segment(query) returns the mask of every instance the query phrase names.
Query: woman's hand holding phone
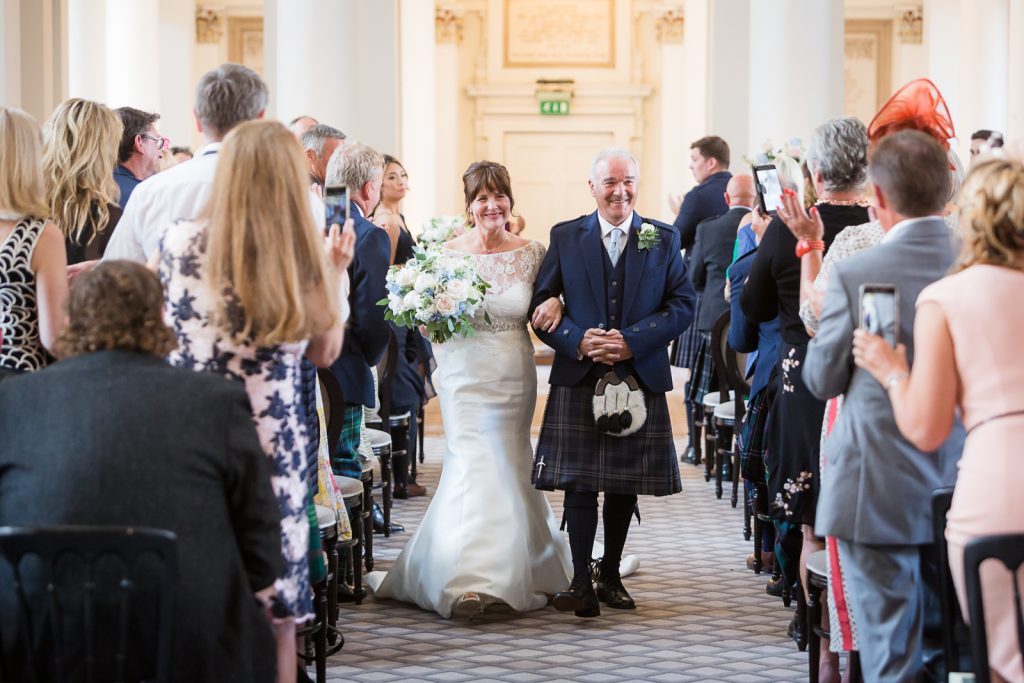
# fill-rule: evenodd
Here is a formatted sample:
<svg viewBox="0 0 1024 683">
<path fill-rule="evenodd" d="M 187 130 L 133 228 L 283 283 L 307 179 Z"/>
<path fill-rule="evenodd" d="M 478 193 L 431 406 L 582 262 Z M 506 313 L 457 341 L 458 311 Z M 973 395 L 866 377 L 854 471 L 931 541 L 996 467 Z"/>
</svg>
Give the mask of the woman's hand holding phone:
<svg viewBox="0 0 1024 683">
<path fill-rule="evenodd" d="M 339 272 L 346 270 L 354 258 L 355 233 L 353 220 L 349 218 L 345 223 L 343 228 L 337 223 L 332 224 L 325 239 L 325 245 L 329 260 Z"/>
<path fill-rule="evenodd" d="M 818 241 L 823 240 L 825 229 L 816 207 L 812 207 L 810 212 L 804 209 L 796 192 L 784 187 L 781 198 L 781 203 L 777 210 L 778 216 L 787 226 L 797 240 Z"/>
<path fill-rule="evenodd" d="M 765 232 L 772 219 L 770 215 L 762 212 L 760 206 L 755 206 L 752 215 L 751 224 L 751 228 L 755 234 L 758 244 L 762 239 Z"/>
</svg>

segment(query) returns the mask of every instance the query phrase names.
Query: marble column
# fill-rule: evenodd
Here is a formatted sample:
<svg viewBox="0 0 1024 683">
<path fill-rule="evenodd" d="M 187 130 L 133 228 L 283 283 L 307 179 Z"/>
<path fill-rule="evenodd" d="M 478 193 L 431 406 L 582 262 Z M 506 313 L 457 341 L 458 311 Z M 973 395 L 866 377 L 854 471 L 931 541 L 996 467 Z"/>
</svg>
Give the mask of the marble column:
<svg viewBox="0 0 1024 683">
<path fill-rule="evenodd" d="M 970 134 L 977 129 L 990 129 L 1005 132 L 1007 127 L 1009 76 L 1009 0 L 964 0 L 961 5 L 959 53 L 960 57 L 959 120 L 955 118 L 957 130 L 962 147 L 969 146 Z"/>
<path fill-rule="evenodd" d="M 264 27 L 272 35 L 273 53 L 267 52 L 267 71 L 272 73 L 271 108 L 274 115 L 285 123 L 298 115 L 309 115 L 349 133 L 355 123 L 355 103 L 359 96 L 354 86 L 354 71 L 356 67 L 354 31 L 354 6 L 349 2 L 323 2 L 319 0 L 276 0 L 265 4 Z"/>
<path fill-rule="evenodd" d="M 410 176 L 410 184 L 414 183 L 415 191 L 409 193 L 403 207 L 409 225 L 419 225 L 425 220 L 436 214 L 437 200 L 437 147 L 435 130 L 437 120 L 435 38 L 435 3 L 421 0 L 399 0 L 399 39 L 401 47 L 399 66 L 399 104 L 400 156 Z"/>
<path fill-rule="evenodd" d="M 67 0 L 68 89 L 68 97 L 79 97 L 103 102 L 107 101 L 107 57 L 108 47 L 107 24 L 107 0 Z"/>
<path fill-rule="evenodd" d="M 106 43 L 107 47 L 106 72 L 106 103 L 113 108 L 129 106 L 148 111 L 160 111 L 160 84 L 161 80 L 160 59 L 161 42 L 159 38 L 161 29 L 160 0 L 107 0 L 106 13 Z"/>
<path fill-rule="evenodd" d="M 9 106 L 20 106 L 21 96 L 21 68 L 20 0 L 0 0 L 0 101 Z"/>
<path fill-rule="evenodd" d="M 844 108 L 844 20 L 842 0 L 778 0 L 770 3 L 755 1 L 750 3 L 749 41 L 754 45 L 749 54 L 749 145 L 758 149 L 763 141 L 770 139 L 777 145 L 793 137 L 807 141 L 818 126 L 830 118 L 842 115 Z"/>
<path fill-rule="evenodd" d="M 159 47 L 159 109 L 161 119 L 156 125 L 161 133 L 170 139 L 173 145 L 189 145 L 195 126 L 193 113 L 195 85 L 192 73 L 192 62 L 196 41 L 195 0 L 160 0 L 159 14 L 160 18 Z"/>
<path fill-rule="evenodd" d="M 686 49 L 684 41 L 686 16 L 681 6 L 667 9 L 655 15 L 656 31 L 660 46 L 661 59 L 660 70 L 663 86 L 660 92 L 661 139 L 659 145 L 661 149 L 659 175 L 661 184 L 655 195 L 659 200 L 657 215 L 669 215 L 662 212 L 660 201 L 671 192 L 678 192 L 692 183 L 692 176 L 688 170 L 688 145 L 692 140 L 685 137 L 687 132 L 680 124 L 680 120 L 687 108 L 689 98 L 686 90 L 675 82 L 675 75 L 679 73 L 681 65 L 685 64 Z"/>
<path fill-rule="evenodd" d="M 462 213 L 462 185 L 460 181 L 461 173 L 465 170 L 458 167 L 458 116 L 459 84 L 458 51 L 461 44 L 464 18 L 459 10 L 445 6 L 437 7 L 435 18 L 436 36 L 435 68 L 436 82 L 436 189 L 438 212 L 447 214 Z"/>
<path fill-rule="evenodd" d="M 1008 109 L 1006 134 L 1008 141 L 1024 145 L 1024 0 L 1010 0 L 1009 13 L 1009 36 L 1008 40 L 1009 48 L 1007 56 L 1008 70 Z"/>
</svg>

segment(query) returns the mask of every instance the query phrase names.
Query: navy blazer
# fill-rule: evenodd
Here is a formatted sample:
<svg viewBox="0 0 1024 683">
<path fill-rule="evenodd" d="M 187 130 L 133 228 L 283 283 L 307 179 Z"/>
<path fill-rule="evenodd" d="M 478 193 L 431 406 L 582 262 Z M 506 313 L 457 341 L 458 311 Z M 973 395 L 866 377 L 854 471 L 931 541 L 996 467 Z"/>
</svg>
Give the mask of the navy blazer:
<svg viewBox="0 0 1024 683">
<path fill-rule="evenodd" d="M 768 385 L 773 369 L 778 363 L 780 341 L 779 318 L 759 324 L 747 318 L 740 304 L 740 298 L 756 253 L 755 249 L 741 256 L 729 267 L 728 274 L 730 285 L 730 305 L 731 315 L 728 342 L 730 347 L 741 353 L 757 353 L 751 386 L 750 395 L 754 396 Z"/>
<path fill-rule="evenodd" d="M 649 391 L 659 394 L 671 390 L 672 382 L 667 346 L 687 328 L 693 320 L 695 295 L 680 254 L 679 234 L 673 227 L 657 221 L 642 218 L 634 211 L 628 244 L 621 258 L 626 258 L 621 332 L 633 356 L 632 363 L 634 372 Z M 555 225 L 551 230 L 549 247 L 535 282 L 530 312 L 550 297 L 562 296 L 565 308 L 561 322 L 554 332 L 535 331 L 539 338 L 557 352 L 550 376 L 552 385 L 573 386 L 583 380 L 595 363 L 588 358 L 578 359 L 578 346 L 588 328 L 609 328 L 604 279 L 605 248 L 597 215 L 595 213 Z M 658 242 L 649 249 L 640 250 L 637 234 L 643 222 L 658 227 Z"/>
<path fill-rule="evenodd" d="M 390 328 L 384 318 L 385 308 L 376 303 L 387 296 L 386 277 L 390 260 L 391 243 L 386 231 L 365 219 L 357 205 L 353 203 L 351 209 L 356 235 L 354 258 L 348 269 L 350 284 L 349 296 L 350 314 L 341 355 L 330 368 L 339 381 L 345 402 L 370 407 L 376 403 L 373 379 L 370 370 L 381 358 L 386 350 L 390 337 Z"/>
<path fill-rule="evenodd" d="M 697 225 L 702 221 L 725 213 L 729 209 L 724 197 L 728 182 L 733 175 L 728 171 L 721 171 L 708 177 L 701 183 L 693 188 L 685 195 L 678 214 L 673 224 L 679 231 L 681 248 L 690 250 L 696 238 Z"/>
</svg>

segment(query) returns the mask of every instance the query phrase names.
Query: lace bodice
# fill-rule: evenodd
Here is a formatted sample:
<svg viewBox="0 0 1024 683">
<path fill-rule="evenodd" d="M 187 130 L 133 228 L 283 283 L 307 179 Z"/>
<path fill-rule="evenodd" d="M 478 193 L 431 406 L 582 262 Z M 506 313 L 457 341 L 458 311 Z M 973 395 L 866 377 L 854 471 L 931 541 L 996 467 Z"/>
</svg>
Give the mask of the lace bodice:
<svg viewBox="0 0 1024 683">
<path fill-rule="evenodd" d="M 528 309 L 532 296 L 533 284 L 546 251 L 545 247 L 536 241 L 531 241 L 525 245 L 515 250 L 493 254 L 468 254 L 444 248 L 449 252 L 462 256 L 467 256 L 472 260 L 479 276 L 493 286 L 486 292 L 483 309 L 490 317 L 491 324 L 487 325 L 481 312 L 474 319 L 474 328 L 480 331 L 497 332 L 526 329 Z"/>
</svg>

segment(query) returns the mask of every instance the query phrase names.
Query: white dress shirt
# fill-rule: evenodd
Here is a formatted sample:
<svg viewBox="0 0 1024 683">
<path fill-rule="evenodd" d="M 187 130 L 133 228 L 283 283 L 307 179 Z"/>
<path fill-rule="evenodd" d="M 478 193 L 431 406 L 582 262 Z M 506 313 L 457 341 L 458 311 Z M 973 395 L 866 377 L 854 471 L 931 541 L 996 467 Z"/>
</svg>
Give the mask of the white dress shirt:
<svg viewBox="0 0 1024 683">
<path fill-rule="evenodd" d="M 206 145 L 190 160 L 158 173 L 139 184 L 133 192 L 104 252 L 103 260 L 126 259 L 145 264 L 157 253 L 160 240 L 165 230 L 179 220 L 192 220 L 198 217 L 208 201 L 213 184 L 221 142 L 214 142 Z M 311 204 L 316 225 L 324 223 L 324 209 L 322 201 L 311 192 Z"/>
<path fill-rule="evenodd" d="M 619 237 L 619 259 L 625 252 L 630 234 L 630 230 L 635 212 L 631 212 L 623 222 L 618 225 L 614 225 L 609 222 L 598 212 L 598 219 L 602 234 L 602 241 L 607 253 L 611 242 L 611 233 L 613 229 L 618 228 L 622 231 Z"/>
</svg>

